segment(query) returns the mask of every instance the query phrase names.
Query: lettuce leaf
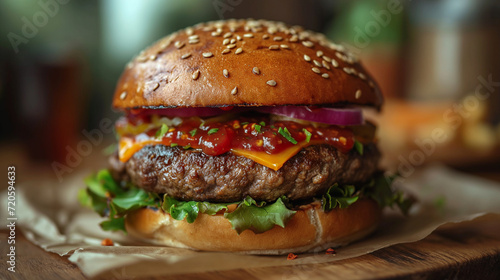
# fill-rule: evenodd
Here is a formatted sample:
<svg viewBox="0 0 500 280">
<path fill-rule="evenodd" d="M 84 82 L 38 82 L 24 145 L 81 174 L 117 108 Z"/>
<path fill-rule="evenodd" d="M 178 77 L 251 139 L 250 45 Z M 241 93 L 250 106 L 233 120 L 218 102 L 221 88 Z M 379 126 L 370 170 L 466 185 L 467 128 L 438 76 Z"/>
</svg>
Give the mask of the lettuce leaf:
<svg viewBox="0 0 500 280">
<path fill-rule="evenodd" d="M 187 201 L 180 201 L 166 195 L 162 197 L 154 193 L 147 192 L 131 184 L 121 185 L 114 181 L 109 170 L 103 170 L 84 179 L 88 188 L 78 191 L 78 200 L 83 205 L 89 207 L 107 219 L 100 224 L 104 230 L 120 230 L 125 232 L 124 217 L 132 211 L 145 207 L 160 208 L 177 220 L 185 220 L 189 223 L 193 223 L 201 212 L 212 216 L 223 210 L 228 210 L 228 204 L 238 204 L 233 212 L 225 212 L 224 217 L 229 220 L 232 226 L 239 234 L 245 230 L 251 230 L 258 234 L 271 229 L 275 226 L 285 227 L 286 223 L 296 212 L 284 196 L 272 203 L 258 202 L 248 196 L 240 202 L 226 203 L 218 203 Z M 405 215 L 413 203 L 415 199 L 405 197 L 402 192 L 395 192 L 390 188 L 395 176 L 387 177 L 380 175 L 375 178 L 369 183 L 363 186 L 344 185 L 334 184 L 320 199 L 324 210 L 328 211 L 335 208 L 345 208 L 354 203 L 361 197 L 371 197 L 382 207 L 388 206 L 392 207 L 397 206 Z"/>
<path fill-rule="evenodd" d="M 197 217 L 199 212 L 199 205 L 198 207 L 199 202 L 191 201 L 186 202 L 177 200 L 165 194 L 163 202 L 162 208 L 165 212 L 170 214 L 174 219 L 179 220 L 184 220 L 185 217 L 188 223 L 193 223 Z"/>
<path fill-rule="evenodd" d="M 112 177 L 109 170 L 101 170 L 96 174 L 88 177 L 84 180 L 88 187 L 79 193 L 78 198 L 81 204 L 92 208 L 103 217 L 109 218 L 101 223 L 101 227 L 105 230 L 121 230 L 125 232 L 124 220 L 123 217 L 128 213 L 144 207 L 154 207 L 159 208 L 159 198 L 156 194 L 147 192 L 134 186 L 122 187 L 117 184 Z"/>
<path fill-rule="evenodd" d="M 375 200 L 382 208 L 387 206 L 392 208 L 396 205 L 403 214 L 407 215 L 410 208 L 416 200 L 412 197 L 406 197 L 401 191 L 394 191 L 391 187 L 392 183 L 399 175 L 385 176 L 381 174 L 377 176 L 366 185 L 359 187 L 358 188 L 352 185 L 348 185 L 340 186 L 336 184 L 329 188 L 325 195 L 323 195 L 321 200 L 323 208 L 323 210 L 328 211 L 335 208 L 345 208 L 357 201 L 361 197 L 369 197 Z"/>
<path fill-rule="evenodd" d="M 233 229 L 240 233 L 248 228 L 256 233 L 264 232 L 272 228 L 276 225 L 284 227 L 286 223 L 296 211 L 289 210 L 285 205 L 282 198 L 273 203 L 268 205 L 264 202 L 257 203 L 254 199 L 248 197 L 241 201 L 232 213 L 224 213 L 224 217 L 231 222 Z M 233 203 L 216 203 L 187 201 L 179 201 L 165 194 L 163 201 L 162 208 L 165 212 L 170 214 L 176 220 L 185 220 L 189 223 L 193 223 L 197 217 L 199 213 L 204 213 L 210 215 L 214 215 L 219 211 L 228 209 L 228 205 Z"/>
<path fill-rule="evenodd" d="M 370 183 L 366 191 L 367 196 L 368 196 L 375 200 L 382 207 L 391 207 L 397 206 L 403 214 L 407 215 L 409 210 L 414 203 L 416 199 L 410 196 L 406 197 L 403 192 L 399 191 L 395 191 L 390 187 L 394 181 L 399 175 L 386 176 L 380 175 L 382 176 L 375 177 Z"/>
<path fill-rule="evenodd" d="M 336 182 L 332 187 L 329 188 L 327 192 L 322 198 L 322 205 L 324 211 L 328 211 L 335 208 L 346 208 L 355 202 L 359 199 L 359 194 L 355 195 L 356 188 L 352 185 L 339 186 Z"/>
<path fill-rule="evenodd" d="M 282 198 L 280 198 L 274 203 L 267 205 L 263 202 L 259 205 L 256 201 L 249 197 L 247 197 L 243 202 L 239 204 L 237 208 L 232 212 L 224 214 L 224 217 L 228 219 L 232 225 L 232 226 L 239 234 L 245 230 L 249 229 L 256 233 L 261 233 L 271 229 L 276 225 L 280 226 L 284 228 L 286 222 L 297 212 L 288 209 L 285 205 Z"/>
</svg>

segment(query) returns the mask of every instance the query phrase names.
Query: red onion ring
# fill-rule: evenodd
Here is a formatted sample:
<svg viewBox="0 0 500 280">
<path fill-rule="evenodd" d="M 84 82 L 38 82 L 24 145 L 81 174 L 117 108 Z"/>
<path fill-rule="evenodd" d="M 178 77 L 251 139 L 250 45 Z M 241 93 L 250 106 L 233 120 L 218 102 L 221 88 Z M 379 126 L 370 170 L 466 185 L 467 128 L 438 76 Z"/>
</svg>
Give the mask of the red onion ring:
<svg viewBox="0 0 500 280">
<path fill-rule="evenodd" d="M 133 115 L 153 115 L 153 114 L 172 117 L 191 117 L 195 116 L 202 117 L 210 117 L 230 113 L 237 113 L 252 110 L 264 113 L 279 115 L 297 119 L 335 125 L 359 125 L 364 123 L 363 115 L 361 109 L 331 108 L 324 108 L 322 107 L 312 108 L 305 106 L 264 106 L 260 107 L 223 107 L 219 108 L 211 107 L 170 108 L 160 109 L 150 109 L 138 110 L 137 114 L 134 111 Z"/>
<path fill-rule="evenodd" d="M 277 106 L 275 107 L 260 107 L 256 110 L 260 112 L 284 116 L 309 121 L 322 123 L 336 125 L 359 125 L 364 123 L 362 112 L 360 109 L 330 108 L 312 108 L 305 106 Z"/>
</svg>

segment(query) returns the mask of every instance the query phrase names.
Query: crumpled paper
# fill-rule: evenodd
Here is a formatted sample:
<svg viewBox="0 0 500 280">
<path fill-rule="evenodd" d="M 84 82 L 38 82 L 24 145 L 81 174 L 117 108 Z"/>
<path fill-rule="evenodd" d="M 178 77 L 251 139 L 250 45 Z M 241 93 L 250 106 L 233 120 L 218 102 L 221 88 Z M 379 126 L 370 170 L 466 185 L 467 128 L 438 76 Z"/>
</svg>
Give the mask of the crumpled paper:
<svg viewBox="0 0 500 280">
<path fill-rule="evenodd" d="M 492 182 L 452 171 L 442 166 L 434 165 L 414 174 L 397 185 L 413 194 L 420 200 L 411 210 L 410 217 L 405 217 L 390 209 L 386 211 L 381 225 L 375 233 L 366 239 L 336 250 L 336 255 L 326 255 L 324 250 L 307 254 L 301 254 L 294 261 L 286 260 L 286 256 L 259 256 L 229 253 L 201 252 L 184 249 L 161 247 L 128 240 L 126 236 L 120 233 L 103 232 L 98 225 L 101 218 L 91 210 L 80 207 L 76 199 L 78 190 L 84 186 L 82 179 L 92 171 L 85 170 L 61 183 L 36 180 L 17 186 L 17 210 L 18 224 L 27 238 L 47 251 L 66 256 L 79 267 L 86 276 L 107 275 L 118 277 L 129 277 L 201 272 L 256 267 L 298 265 L 329 262 L 363 255 L 394 244 L 417 241 L 427 236 L 439 226 L 449 222 L 459 222 L 473 219 L 487 213 L 500 213 L 500 185 Z M 108 247 L 100 245 L 103 238 L 110 238 L 115 242 L 115 246 Z M 6 193 L 2 193 L 1 209 L 7 209 Z M 7 217 L 7 212 L 2 210 L 0 215 L 4 221 Z"/>
</svg>

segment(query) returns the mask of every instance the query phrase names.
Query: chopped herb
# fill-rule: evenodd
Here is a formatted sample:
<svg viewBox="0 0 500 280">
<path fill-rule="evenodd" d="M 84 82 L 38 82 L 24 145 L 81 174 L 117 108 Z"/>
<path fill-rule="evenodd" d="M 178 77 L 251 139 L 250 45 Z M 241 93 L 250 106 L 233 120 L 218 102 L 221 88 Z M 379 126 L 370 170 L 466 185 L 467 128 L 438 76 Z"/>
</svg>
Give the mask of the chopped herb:
<svg viewBox="0 0 500 280">
<path fill-rule="evenodd" d="M 214 134 L 214 133 L 218 132 L 219 128 L 213 128 L 208 131 L 208 135 Z"/>
<path fill-rule="evenodd" d="M 196 127 L 195 129 L 192 130 L 188 133 L 193 137 L 196 135 L 197 131 Z"/>
<path fill-rule="evenodd" d="M 306 137 L 306 142 L 309 143 L 312 135 L 308 130 L 304 128 L 303 131 L 305 133 Z"/>
<path fill-rule="evenodd" d="M 292 137 L 290 133 L 286 127 L 284 129 L 281 127 L 279 127 L 278 132 L 280 134 L 286 139 L 293 144 L 297 144 L 297 141 Z"/>
<path fill-rule="evenodd" d="M 263 121 L 262 120 L 259 124 L 262 126 L 265 126 L 267 124 Z"/>
<path fill-rule="evenodd" d="M 354 147 L 359 154 L 362 155 L 363 155 L 363 148 L 364 148 L 362 143 L 356 140 L 354 143 Z"/>
<path fill-rule="evenodd" d="M 242 122 L 241 125 L 248 125 L 250 123 L 248 122 Z"/>
<path fill-rule="evenodd" d="M 260 134 L 261 130 L 261 125 L 255 124 L 254 127 L 255 131 L 259 132 Z"/>
<path fill-rule="evenodd" d="M 171 143 L 170 147 L 175 147 L 179 145 L 176 143 Z"/>
<path fill-rule="evenodd" d="M 167 133 L 169 128 L 168 127 L 166 124 L 162 124 L 161 128 L 156 132 L 156 135 L 155 135 L 158 140 L 161 140 L 166 134 Z"/>
<path fill-rule="evenodd" d="M 271 125 L 270 128 L 274 129 L 276 127 L 273 125 Z"/>
<path fill-rule="evenodd" d="M 191 148 L 191 144 L 186 145 L 188 146 L 183 146 L 183 150 L 184 148 L 186 150 Z"/>
</svg>

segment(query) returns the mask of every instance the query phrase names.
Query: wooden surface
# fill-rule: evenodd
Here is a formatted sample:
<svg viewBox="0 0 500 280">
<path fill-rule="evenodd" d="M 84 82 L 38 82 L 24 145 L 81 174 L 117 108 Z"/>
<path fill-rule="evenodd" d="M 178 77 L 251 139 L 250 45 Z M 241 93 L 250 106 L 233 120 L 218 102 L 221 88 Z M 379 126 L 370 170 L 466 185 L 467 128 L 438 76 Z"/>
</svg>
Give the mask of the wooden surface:
<svg viewBox="0 0 500 280">
<path fill-rule="evenodd" d="M 426 238 L 417 242 L 392 246 L 360 257 L 325 264 L 243 269 L 192 274 L 175 275 L 170 278 L 181 279 L 284 279 L 288 280 L 299 279 L 365 279 L 369 278 L 378 279 L 410 278 L 417 279 L 500 279 L 500 215 L 489 214 L 472 221 L 449 225 L 442 227 Z M 79 269 L 65 258 L 49 253 L 27 241 L 21 233 L 17 231 L 16 249 L 17 261 L 15 274 L 5 270 L 5 242 L 8 232 L 2 229 L 0 236 L 2 250 L 0 279 L 86 279 Z M 97 279 L 132 279 L 125 277 L 111 277 L 107 275 Z M 163 279 L 159 277 L 135 278 L 136 279 Z"/>
</svg>

